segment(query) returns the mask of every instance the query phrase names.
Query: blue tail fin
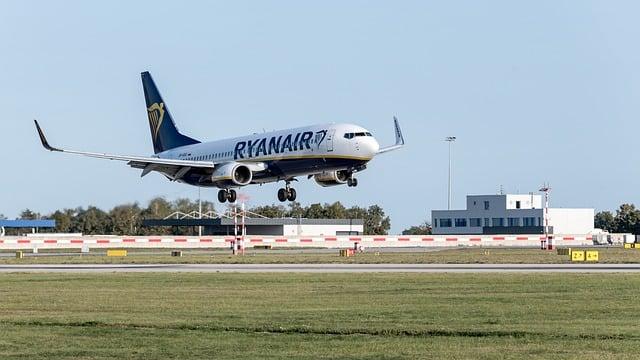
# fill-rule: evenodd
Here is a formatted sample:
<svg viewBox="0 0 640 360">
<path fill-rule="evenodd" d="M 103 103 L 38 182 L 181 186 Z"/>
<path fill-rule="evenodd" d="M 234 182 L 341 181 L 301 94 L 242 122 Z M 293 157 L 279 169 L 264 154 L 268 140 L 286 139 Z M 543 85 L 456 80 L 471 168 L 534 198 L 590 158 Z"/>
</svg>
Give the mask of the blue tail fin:
<svg viewBox="0 0 640 360">
<path fill-rule="evenodd" d="M 154 150 L 156 154 L 170 149 L 186 145 L 199 143 L 199 141 L 184 135 L 178 131 L 168 109 L 161 96 L 149 72 L 143 72 L 141 75 L 148 115 Z"/>
</svg>

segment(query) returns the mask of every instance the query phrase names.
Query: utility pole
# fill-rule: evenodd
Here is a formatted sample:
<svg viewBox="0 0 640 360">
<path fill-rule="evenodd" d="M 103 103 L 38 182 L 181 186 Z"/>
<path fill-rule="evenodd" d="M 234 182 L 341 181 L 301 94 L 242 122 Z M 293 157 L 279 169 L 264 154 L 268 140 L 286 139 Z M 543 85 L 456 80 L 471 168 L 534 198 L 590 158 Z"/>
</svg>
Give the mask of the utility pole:
<svg viewBox="0 0 640 360">
<path fill-rule="evenodd" d="M 201 192 L 201 188 L 202 187 L 198 186 L 198 196 L 199 208 L 198 217 L 201 221 L 202 217 L 202 211 Z M 198 236 L 201 237 L 202 235 L 202 228 L 201 224 L 199 224 L 198 229 Z"/>
<path fill-rule="evenodd" d="M 451 211 L 452 195 L 452 188 L 451 190 L 452 184 L 452 143 L 456 140 L 456 136 L 449 136 L 445 138 L 445 141 L 448 142 L 448 151 L 449 157 L 448 155 L 449 160 L 448 173 L 448 205 L 447 209 Z"/>
<path fill-rule="evenodd" d="M 548 250 L 553 250 L 553 242 L 552 237 L 549 236 L 549 220 L 548 216 L 549 202 L 549 193 L 551 190 L 549 184 L 544 184 L 542 188 L 539 189 L 539 191 L 544 193 L 545 198 L 544 211 L 544 235 L 546 246 Z"/>
</svg>

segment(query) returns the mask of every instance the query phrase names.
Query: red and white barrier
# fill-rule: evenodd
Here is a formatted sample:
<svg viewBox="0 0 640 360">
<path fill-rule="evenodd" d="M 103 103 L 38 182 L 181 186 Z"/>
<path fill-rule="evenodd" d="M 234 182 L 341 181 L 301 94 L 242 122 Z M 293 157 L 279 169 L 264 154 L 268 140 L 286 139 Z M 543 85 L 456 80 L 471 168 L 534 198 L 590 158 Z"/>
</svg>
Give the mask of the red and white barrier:
<svg viewBox="0 0 640 360">
<path fill-rule="evenodd" d="M 259 245 L 269 245 L 273 248 L 298 247 L 341 248 L 351 248 L 357 243 L 365 248 L 378 247 L 446 247 L 469 246 L 505 246 L 540 247 L 540 241 L 545 239 L 543 235 L 435 235 L 413 236 L 388 236 L 384 235 L 366 236 L 300 236 L 294 237 L 249 235 L 245 237 L 245 247 L 250 248 Z M 230 248 L 234 236 L 156 236 L 140 237 L 98 236 L 66 237 L 46 236 L 40 235 L 36 237 L 0 237 L 0 249 L 49 249 L 80 248 L 84 247 L 93 248 Z M 592 235 L 571 235 L 553 235 L 554 246 L 584 246 L 593 245 Z"/>
</svg>

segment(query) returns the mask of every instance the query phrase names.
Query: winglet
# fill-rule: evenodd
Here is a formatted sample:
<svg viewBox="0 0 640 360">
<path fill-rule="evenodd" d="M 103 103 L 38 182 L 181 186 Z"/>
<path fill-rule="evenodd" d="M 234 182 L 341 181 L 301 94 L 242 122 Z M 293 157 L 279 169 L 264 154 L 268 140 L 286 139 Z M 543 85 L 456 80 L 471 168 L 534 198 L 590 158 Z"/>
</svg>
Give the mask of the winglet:
<svg viewBox="0 0 640 360">
<path fill-rule="evenodd" d="M 396 145 L 404 145 L 405 143 L 397 117 L 394 116 L 394 122 L 396 141 Z"/>
<path fill-rule="evenodd" d="M 35 125 L 37 129 L 41 142 L 44 148 L 50 151 L 61 151 L 63 150 L 55 148 L 51 146 L 50 146 L 38 122 L 34 118 Z"/>
<path fill-rule="evenodd" d="M 401 148 L 405 145 L 405 141 L 403 137 L 401 129 L 397 117 L 394 116 L 394 120 L 395 140 L 395 144 L 391 146 L 385 147 L 382 148 L 378 150 L 377 154 L 385 153 L 391 151 Z"/>
</svg>

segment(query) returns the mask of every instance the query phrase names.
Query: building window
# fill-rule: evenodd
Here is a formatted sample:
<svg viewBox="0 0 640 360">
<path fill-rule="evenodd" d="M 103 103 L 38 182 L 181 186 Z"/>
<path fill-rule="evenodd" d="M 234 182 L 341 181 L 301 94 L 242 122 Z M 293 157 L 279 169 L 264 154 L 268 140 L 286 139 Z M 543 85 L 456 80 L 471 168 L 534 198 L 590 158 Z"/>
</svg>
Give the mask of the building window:
<svg viewBox="0 0 640 360">
<path fill-rule="evenodd" d="M 469 219 L 470 227 L 480 227 L 481 225 L 481 218 L 471 218 Z"/>
<path fill-rule="evenodd" d="M 456 218 L 455 221 L 455 226 L 458 227 L 466 227 L 467 225 L 467 219 L 465 218 Z"/>
<path fill-rule="evenodd" d="M 434 219 L 434 223 L 433 224 L 434 228 L 437 228 L 438 226 L 438 219 Z"/>
<path fill-rule="evenodd" d="M 484 218 L 484 226 L 486 227 L 490 227 L 490 219 L 488 218 Z"/>
<path fill-rule="evenodd" d="M 525 217 L 523 218 L 524 226 L 536 226 L 536 218 L 534 217 Z"/>
<path fill-rule="evenodd" d="M 484 201 L 484 208 L 485 210 L 489 210 L 489 201 Z"/>
<path fill-rule="evenodd" d="M 520 209 L 521 207 L 521 203 L 520 201 L 516 201 L 516 209 Z"/>
<path fill-rule="evenodd" d="M 504 225 L 504 218 L 492 218 L 492 226 L 495 227 L 503 227 Z"/>
<path fill-rule="evenodd" d="M 452 222 L 450 218 L 441 218 L 440 221 L 440 227 L 452 227 Z"/>
<path fill-rule="evenodd" d="M 520 218 L 509 217 L 508 220 L 508 226 L 513 227 L 519 227 L 520 225 Z"/>
</svg>

